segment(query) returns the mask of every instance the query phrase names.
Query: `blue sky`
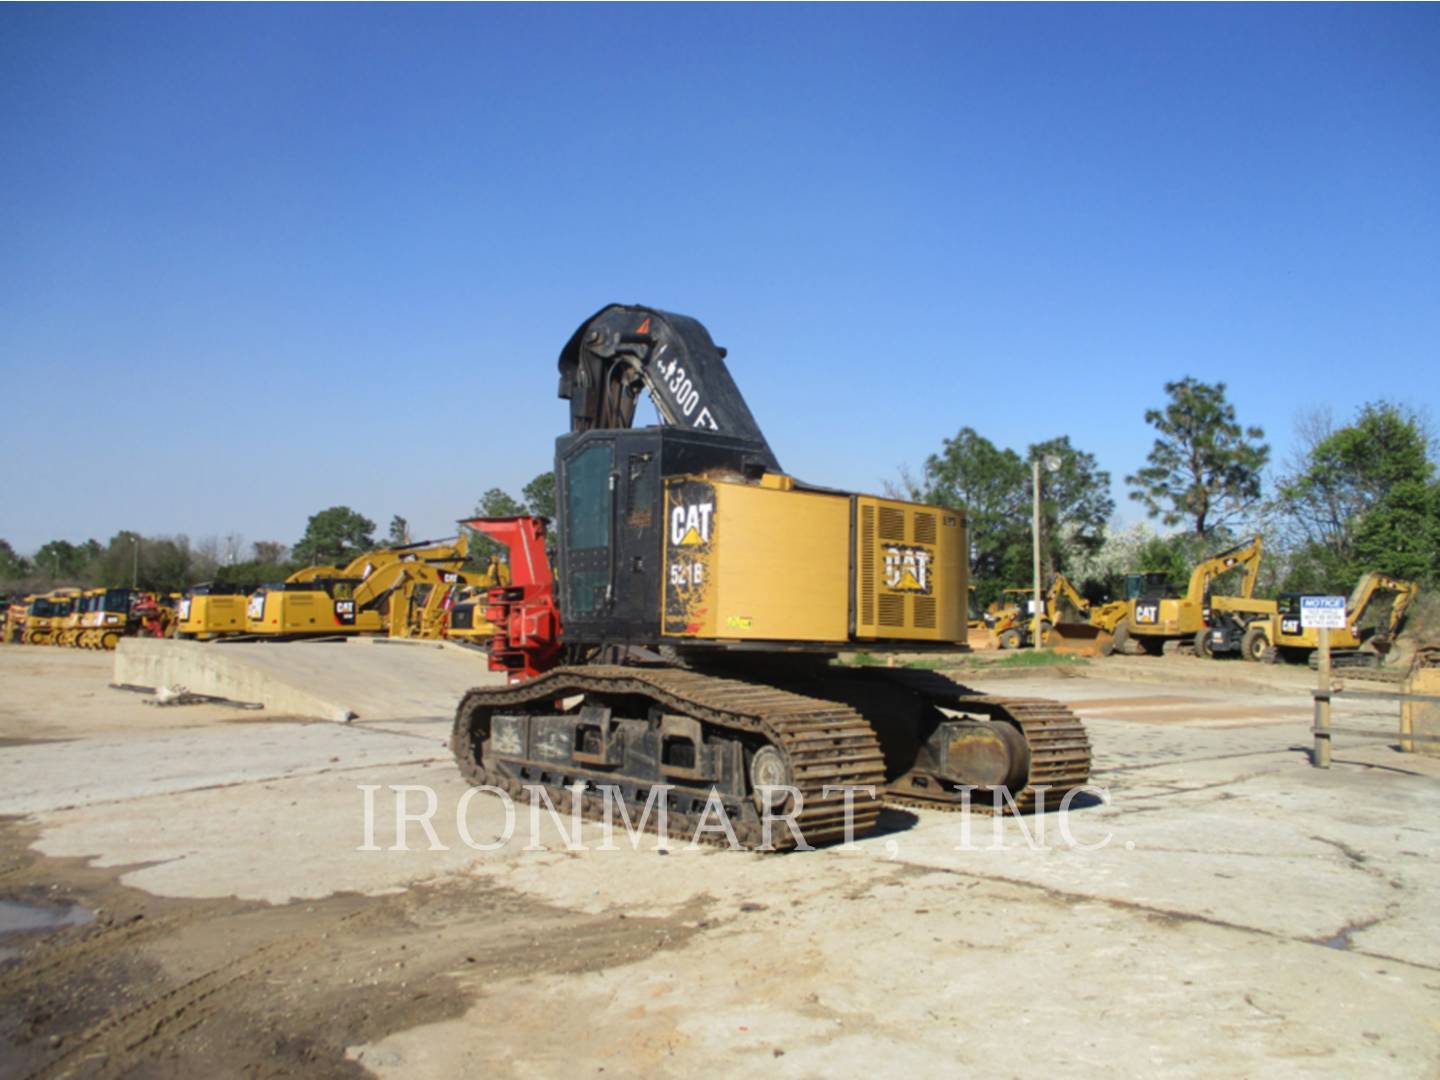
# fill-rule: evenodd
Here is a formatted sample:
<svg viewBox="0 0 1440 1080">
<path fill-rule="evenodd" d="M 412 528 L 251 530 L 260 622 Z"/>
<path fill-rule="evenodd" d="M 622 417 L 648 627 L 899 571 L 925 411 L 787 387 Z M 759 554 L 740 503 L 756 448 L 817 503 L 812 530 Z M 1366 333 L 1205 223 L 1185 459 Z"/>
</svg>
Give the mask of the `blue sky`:
<svg viewBox="0 0 1440 1080">
<path fill-rule="evenodd" d="M 515 491 L 545 468 L 568 413 L 555 397 L 557 352 L 579 321 L 609 301 L 639 302 L 693 315 L 709 325 L 786 470 L 816 483 L 872 491 L 966 424 L 1012 447 L 1064 432 L 1114 474 L 1122 514 L 1139 517 L 1120 484 L 1150 446 L 1142 412 L 1184 374 L 1228 382 L 1242 422 L 1262 424 L 1283 459 L 1298 411 L 1328 405 L 1341 418 L 1378 395 L 1430 407 L 1440 388 L 1440 12 L 1434 6 L 1066 7 L 118 7 L 5 5 L 0 13 L 0 535 L 25 552 L 52 537 L 105 539 L 119 529 L 295 541 L 312 511 L 343 502 L 384 524 L 399 512 L 419 535 L 443 535 L 493 485 Z"/>
</svg>

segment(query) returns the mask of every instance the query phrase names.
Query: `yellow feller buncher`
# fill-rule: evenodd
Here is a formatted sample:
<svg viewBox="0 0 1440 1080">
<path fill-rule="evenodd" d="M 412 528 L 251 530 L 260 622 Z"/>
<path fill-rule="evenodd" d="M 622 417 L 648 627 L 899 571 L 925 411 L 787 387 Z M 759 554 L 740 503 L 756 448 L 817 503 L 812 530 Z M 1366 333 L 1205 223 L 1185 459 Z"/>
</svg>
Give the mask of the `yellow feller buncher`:
<svg viewBox="0 0 1440 1080">
<path fill-rule="evenodd" d="M 1252 600 L 1263 552 L 1263 539 L 1257 534 L 1252 539 L 1197 564 L 1191 574 L 1187 590 L 1183 595 L 1177 593 L 1166 574 L 1147 573 L 1126 576 L 1127 609 L 1114 631 L 1115 649 L 1122 649 L 1127 641 L 1133 641 L 1148 655 L 1175 652 L 1195 652 L 1206 655 L 1209 650 L 1209 621 L 1213 586 L 1218 579 L 1238 569 L 1245 571 L 1238 599 Z"/>
<path fill-rule="evenodd" d="M 287 638 L 387 633 L 387 614 L 392 593 L 404 582 L 406 568 L 428 565 L 440 571 L 459 573 L 468 554 L 468 541 L 463 535 L 450 540 L 432 541 L 372 551 L 355 558 L 338 576 L 324 576 L 263 586 L 248 597 L 245 633 L 268 638 Z"/>
<path fill-rule="evenodd" d="M 696 320 L 650 308 L 612 304 L 582 324 L 560 353 L 560 396 L 569 400 L 570 432 L 555 441 L 559 575 L 551 575 L 540 518 L 483 519 L 469 524 L 510 545 L 511 585 L 492 592 L 487 613 L 498 626 L 489 665 L 508 676 L 508 685 L 473 688 L 458 705 L 451 746 L 466 781 L 520 794 L 540 786 L 558 807 L 612 820 L 617 809 L 638 826 L 755 849 L 802 847 L 872 832 L 885 800 L 943 810 L 1008 795 L 1022 811 L 1053 808 L 1088 778 L 1091 749 L 1082 722 L 1061 703 L 976 692 L 932 671 L 833 664 L 838 653 L 870 648 L 966 652 L 969 536 L 963 511 L 808 485 L 783 471 L 705 328 Z M 662 424 L 632 428 L 638 397 L 648 390 Z"/>
<path fill-rule="evenodd" d="M 1226 597 L 1212 597 L 1212 626 L 1209 636 L 1209 653 L 1216 655 L 1239 653 L 1245 660 L 1274 663 L 1277 659 L 1295 662 L 1315 661 L 1319 630 L 1301 626 L 1301 593 L 1284 593 L 1271 600 L 1242 600 Z M 1346 627 L 1330 631 L 1330 644 L 1334 665 L 1344 667 L 1376 667 L 1392 645 L 1408 609 L 1418 593 L 1417 583 L 1372 571 L 1360 578 L 1346 603 Z"/>
</svg>

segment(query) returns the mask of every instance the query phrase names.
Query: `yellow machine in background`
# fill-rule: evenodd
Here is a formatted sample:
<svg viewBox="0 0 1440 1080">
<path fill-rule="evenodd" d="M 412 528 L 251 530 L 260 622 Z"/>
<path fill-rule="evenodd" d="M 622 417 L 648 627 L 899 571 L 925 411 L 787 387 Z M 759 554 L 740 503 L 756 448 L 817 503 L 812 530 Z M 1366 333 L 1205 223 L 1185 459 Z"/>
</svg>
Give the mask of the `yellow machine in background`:
<svg viewBox="0 0 1440 1080">
<path fill-rule="evenodd" d="M 1041 618 L 1041 645 L 1048 647 L 1053 643 L 1053 629 L 1061 620 L 1062 606 L 1067 607 L 1083 619 L 1089 612 L 1090 606 L 1064 574 L 1057 574 L 1046 593 Z M 1033 605 L 1032 594 L 1024 590 L 1006 590 L 1023 594 L 1021 604 L 999 616 L 991 628 L 996 637 L 998 647 L 1002 649 L 1029 647 L 1033 645 L 1033 615 L 1030 610 Z"/>
<path fill-rule="evenodd" d="M 1215 655 L 1236 651 L 1246 660 L 1268 662 L 1283 659 L 1303 662 L 1319 647 L 1318 630 L 1301 626 L 1301 593 L 1285 593 L 1271 600 L 1214 597 L 1209 650 Z M 1346 603 L 1346 627 L 1330 631 L 1330 645 L 1338 665 L 1361 666 L 1375 664 L 1390 647 L 1418 590 L 1416 583 L 1372 571 L 1361 577 Z M 1371 622 L 1366 617 L 1379 612 L 1379 618 Z M 1381 610 L 1388 600 L 1388 610 Z"/>
<path fill-rule="evenodd" d="M 138 628 L 138 620 L 134 612 L 135 603 L 140 594 L 135 590 L 127 588 L 112 588 L 99 591 L 99 595 L 91 598 L 91 594 L 86 594 L 89 601 L 78 645 L 89 648 L 114 649 L 121 637 L 135 632 Z"/>
<path fill-rule="evenodd" d="M 260 587 L 248 598 L 245 633 L 268 637 L 328 636 L 386 632 L 391 594 L 405 582 L 407 569 L 428 565 L 435 570 L 459 574 L 468 553 L 468 542 L 464 536 L 451 540 L 427 542 L 368 552 L 354 559 L 338 576 L 318 576 Z"/>
<path fill-rule="evenodd" d="M 105 592 L 104 588 L 84 590 L 76 596 L 68 611 L 64 616 L 56 618 L 52 626 L 51 645 L 76 647 L 85 629 L 93 620 L 94 613 L 98 611 Z"/>
<path fill-rule="evenodd" d="M 23 597 L 10 601 L 7 608 L 4 630 L 4 641 L 7 643 L 20 644 L 27 620 L 29 607 L 36 598 L 32 593 Z"/>
<path fill-rule="evenodd" d="M 1127 640 L 1134 640 L 1148 655 L 1159 655 L 1171 642 L 1177 651 L 1183 644 L 1201 652 L 1208 651 L 1208 620 L 1213 585 L 1220 578 L 1238 569 L 1244 569 L 1244 577 L 1238 597 L 1247 600 L 1252 598 L 1259 572 L 1264 540 L 1258 535 L 1248 541 L 1201 562 L 1193 569 L 1185 595 L 1176 594 L 1166 574 L 1127 574 L 1126 583 L 1127 612 L 1115 629 L 1115 648 L 1121 648 Z"/>
<path fill-rule="evenodd" d="M 450 611 L 444 633 L 444 638 L 478 647 L 488 647 L 497 627 L 486 618 L 490 589 L 509 585 L 511 580 L 510 568 L 498 557 L 492 556 L 485 571 L 480 574 L 466 574 L 467 584 L 458 591 Z"/>
<path fill-rule="evenodd" d="M 437 569 L 429 564 L 410 564 L 405 567 L 401 580 L 390 595 L 387 620 L 389 637 L 428 640 L 436 640 L 447 637 L 450 617 L 462 593 L 486 580 L 486 575 Z"/>
<path fill-rule="evenodd" d="M 246 611 L 249 596 L 258 586 L 246 584 L 205 583 L 196 586 L 180 599 L 178 604 L 175 637 L 185 639 L 208 640 L 221 636 L 244 633 L 246 629 Z"/>
<path fill-rule="evenodd" d="M 81 590 L 74 588 L 61 588 L 34 598 L 27 607 L 25 625 L 21 638 L 22 644 L 47 645 L 53 643 L 57 634 L 74 611 L 80 599 Z"/>
</svg>

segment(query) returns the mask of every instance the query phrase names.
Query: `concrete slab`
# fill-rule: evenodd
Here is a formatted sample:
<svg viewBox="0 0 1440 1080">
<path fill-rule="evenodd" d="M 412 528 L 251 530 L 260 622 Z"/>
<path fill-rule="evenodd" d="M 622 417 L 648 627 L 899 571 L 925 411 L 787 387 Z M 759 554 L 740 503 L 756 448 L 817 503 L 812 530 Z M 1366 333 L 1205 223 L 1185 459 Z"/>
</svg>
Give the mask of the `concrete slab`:
<svg viewBox="0 0 1440 1080">
<path fill-rule="evenodd" d="M 488 670 L 484 654 L 443 643 L 360 638 L 337 642 L 202 642 L 130 638 L 122 640 L 115 654 L 114 682 L 155 688 L 181 686 L 193 692 L 261 704 L 272 714 L 331 720 L 386 720 L 452 716 L 459 697 L 469 687 L 503 682 L 503 677 Z"/>
<path fill-rule="evenodd" d="M 358 727 L 351 731 L 326 723 L 241 723 L 217 727 L 143 736 L 110 735 L 74 742 L 39 743 L 8 748 L 0 753 L 0 814 L 34 813 L 168 796 L 187 791 L 223 789 L 293 776 L 382 765 L 391 766 L 450 758 L 443 740 L 434 729 L 402 733 Z M 222 793 L 218 797 L 220 806 L 236 796 Z M 107 807 L 100 817 L 113 817 L 117 811 Z M 150 809 L 177 804 L 164 799 Z M 194 824 L 182 819 L 182 828 Z"/>
<path fill-rule="evenodd" d="M 387 984 L 403 1003 L 459 987 L 464 1005 L 446 1013 L 423 1004 L 390 1025 L 348 1029 L 349 1057 L 382 1076 L 637 1074 L 661 1076 L 761 1068 L 780 1076 L 919 1070 L 1003 1071 L 1006 1075 L 1405 1076 L 1431 1074 L 1440 1060 L 1440 945 L 1431 929 L 1440 882 L 1440 762 L 1396 753 L 1389 707 L 1371 710 L 1376 736 L 1337 739 L 1334 768 L 1324 773 L 1307 765 L 1308 720 L 1283 716 L 1296 692 L 1142 687 L 1094 679 L 995 680 L 994 691 L 1072 699 L 1088 719 L 1104 801 L 1073 814 L 1068 835 L 1055 819 L 1002 822 L 997 843 L 988 820 L 940 813 L 887 810 L 880 832 L 852 846 L 778 857 L 676 847 L 662 857 L 651 838 L 607 852 L 599 825 L 581 826 L 581 850 L 566 850 L 548 814 L 532 848 L 523 803 L 512 842 L 490 852 L 466 847 L 458 812 L 476 844 L 503 836 L 507 818 L 498 798 L 468 793 L 442 745 L 455 690 L 445 686 L 424 703 L 389 684 L 411 676 L 377 664 L 380 676 L 346 672 L 341 690 L 374 693 L 374 719 L 349 725 L 215 722 L 201 728 L 0 748 L 0 782 L 43 855 L 115 875 L 180 920 L 218 911 L 229 901 L 274 905 L 252 914 L 283 937 L 282 947 L 245 952 L 244 937 L 224 938 L 223 963 L 250 956 L 257 970 L 249 1003 L 295 987 L 287 1013 L 316 1001 L 312 1019 L 270 1021 L 305 1036 Z M 398 851 L 395 788 L 406 788 L 413 812 L 434 792 L 436 845 L 412 822 Z M 323 904 L 352 904 L 359 938 L 337 944 Z M 415 905 L 397 929 L 376 930 L 385 900 Z M 426 949 L 447 950 L 439 975 L 420 977 L 413 958 Z M 385 647 L 343 645 L 330 657 L 377 656 Z M 374 797 L 374 844 L 365 843 L 366 790 Z M 1163 725 L 1136 721 L 1147 709 L 1175 715 Z M 329 967 L 361 953 L 366 972 Z M 182 960 L 196 951 L 179 937 L 168 946 Z M 196 1019 L 214 1046 L 217 1020 Z M 227 965 L 215 978 L 248 987 Z M 581 955 L 577 925 L 595 950 Z"/>
</svg>

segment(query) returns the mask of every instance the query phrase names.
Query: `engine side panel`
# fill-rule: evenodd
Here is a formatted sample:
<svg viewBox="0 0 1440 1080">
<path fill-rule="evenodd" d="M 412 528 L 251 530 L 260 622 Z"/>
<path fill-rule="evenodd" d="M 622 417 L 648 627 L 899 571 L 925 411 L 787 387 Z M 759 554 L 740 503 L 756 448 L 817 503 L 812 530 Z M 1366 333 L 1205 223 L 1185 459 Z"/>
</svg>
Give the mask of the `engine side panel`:
<svg viewBox="0 0 1440 1080">
<path fill-rule="evenodd" d="M 664 636 L 725 641 L 781 641 L 838 642 L 848 639 L 850 503 L 849 497 L 695 478 L 676 478 L 666 483 L 663 624 Z"/>
</svg>

